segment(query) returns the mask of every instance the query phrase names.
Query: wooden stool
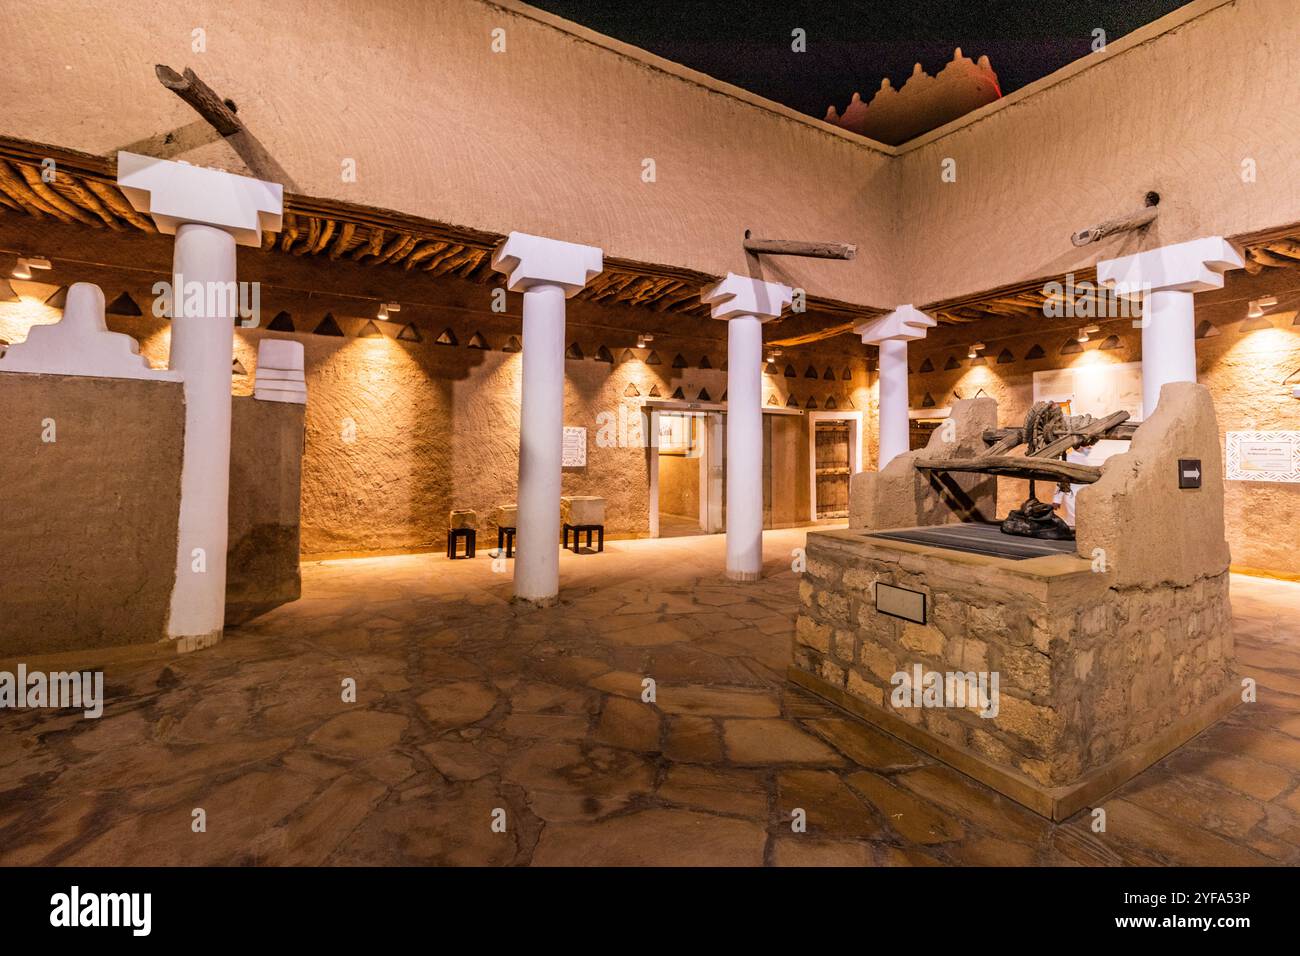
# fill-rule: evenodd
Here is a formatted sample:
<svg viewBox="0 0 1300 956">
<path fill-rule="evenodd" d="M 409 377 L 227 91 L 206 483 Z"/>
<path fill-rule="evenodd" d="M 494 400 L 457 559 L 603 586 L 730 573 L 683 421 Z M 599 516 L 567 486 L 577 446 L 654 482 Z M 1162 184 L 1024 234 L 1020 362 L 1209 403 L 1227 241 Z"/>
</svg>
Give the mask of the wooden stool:
<svg viewBox="0 0 1300 956">
<path fill-rule="evenodd" d="M 448 530 L 447 547 L 447 559 L 455 560 L 461 558 L 474 558 L 476 546 L 476 532 L 474 528 L 452 528 Z M 465 539 L 465 554 L 458 554 L 458 544 L 461 539 Z"/>
<path fill-rule="evenodd" d="M 504 547 L 505 558 L 513 558 L 514 540 L 516 531 L 516 527 L 498 526 L 498 535 L 497 554 L 500 555 Z"/>
<path fill-rule="evenodd" d="M 598 552 L 603 552 L 604 524 L 579 524 L 575 525 L 565 524 L 563 528 L 564 540 L 564 547 L 568 548 L 569 533 L 572 531 L 573 539 L 572 549 L 575 554 L 579 554 L 579 533 L 585 532 L 586 536 L 585 547 L 591 548 L 593 532 L 598 535 Z"/>
<path fill-rule="evenodd" d="M 512 559 L 517 525 L 517 506 L 513 503 L 498 505 L 495 510 L 495 521 L 498 531 L 498 539 L 496 556 L 500 556 L 504 552 L 505 557 Z"/>
</svg>

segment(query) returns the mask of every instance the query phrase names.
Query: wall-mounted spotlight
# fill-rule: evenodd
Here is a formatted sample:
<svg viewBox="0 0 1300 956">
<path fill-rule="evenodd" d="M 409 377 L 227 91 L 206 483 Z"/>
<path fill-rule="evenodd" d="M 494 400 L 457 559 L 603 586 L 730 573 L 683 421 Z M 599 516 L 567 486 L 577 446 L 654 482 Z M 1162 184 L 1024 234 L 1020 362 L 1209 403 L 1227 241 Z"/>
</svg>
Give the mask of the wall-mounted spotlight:
<svg viewBox="0 0 1300 956">
<path fill-rule="evenodd" d="M 19 257 L 11 277 L 23 280 L 31 279 L 31 270 L 48 270 L 52 268 L 50 261 L 43 257 Z"/>
<path fill-rule="evenodd" d="M 652 342 L 654 338 L 652 334 L 639 334 L 637 338 L 637 348 L 644 349 Z"/>
<path fill-rule="evenodd" d="M 1091 335 L 1100 332 L 1100 325 L 1092 324 L 1080 328 L 1076 342 L 1083 343 L 1089 341 Z"/>
<path fill-rule="evenodd" d="M 1245 333 L 1273 327 L 1265 316 L 1266 311 L 1277 305 L 1277 296 L 1266 296 L 1249 302 L 1247 317 L 1241 328 L 1241 332 Z"/>
<path fill-rule="evenodd" d="M 401 308 L 400 304 L 395 302 L 381 303 L 378 309 L 377 318 L 381 320 L 389 320 L 391 313 L 399 312 Z"/>
<path fill-rule="evenodd" d="M 1276 306 L 1277 302 L 1276 296 L 1266 296 L 1256 300 L 1251 300 L 1249 304 L 1247 316 L 1252 319 L 1259 318 L 1265 314 L 1265 311 Z"/>
<path fill-rule="evenodd" d="M 982 342 L 976 342 L 969 347 L 968 358 L 974 359 L 979 357 L 979 353 L 986 348 L 986 344 Z"/>
</svg>

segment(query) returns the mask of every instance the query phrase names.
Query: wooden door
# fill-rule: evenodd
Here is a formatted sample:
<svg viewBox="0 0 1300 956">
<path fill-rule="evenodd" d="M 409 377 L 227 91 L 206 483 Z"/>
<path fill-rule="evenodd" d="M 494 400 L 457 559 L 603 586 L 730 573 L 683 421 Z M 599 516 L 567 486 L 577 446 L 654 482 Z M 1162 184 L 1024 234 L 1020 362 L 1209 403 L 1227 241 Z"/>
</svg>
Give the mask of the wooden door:
<svg viewBox="0 0 1300 956">
<path fill-rule="evenodd" d="M 846 421 L 817 421 L 815 426 L 816 515 L 818 519 L 847 517 L 849 508 L 848 499 L 850 468 L 850 423 Z"/>
</svg>

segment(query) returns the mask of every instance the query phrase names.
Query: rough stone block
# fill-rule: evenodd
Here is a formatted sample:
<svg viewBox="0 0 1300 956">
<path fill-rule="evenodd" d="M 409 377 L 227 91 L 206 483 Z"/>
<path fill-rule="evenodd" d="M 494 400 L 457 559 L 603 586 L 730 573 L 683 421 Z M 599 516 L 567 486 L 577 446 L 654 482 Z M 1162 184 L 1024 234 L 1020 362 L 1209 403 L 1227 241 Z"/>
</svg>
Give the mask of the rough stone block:
<svg viewBox="0 0 1300 956">
<path fill-rule="evenodd" d="M 904 624 L 901 640 L 902 645 L 906 648 L 933 658 L 940 658 L 943 654 L 945 643 L 944 635 L 936 628 L 926 625 L 919 625 L 911 622 Z"/>
<path fill-rule="evenodd" d="M 884 706 L 884 692 L 881 687 L 868 681 L 856 670 L 850 670 L 848 674 L 847 687 L 848 692 L 855 697 L 873 704 L 878 707 Z"/>
<path fill-rule="evenodd" d="M 822 679 L 837 687 L 844 687 L 846 680 L 846 669 L 825 658 L 820 665 L 820 675 Z"/>
<path fill-rule="evenodd" d="M 563 524 L 577 525 L 584 524 L 601 525 L 605 523 L 605 499 L 597 496 L 562 496 L 561 501 L 561 518 Z"/>
<path fill-rule="evenodd" d="M 818 623 L 810 617 L 801 614 L 796 623 L 796 637 L 799 642 L 812 647 L 824 654 L 829 654 L 832 631 L 831 626 Z"/>
<path fill-rule="evenodd" d="M 477 529 L 477 525 L 478 521 L 476 512 L 469 509 L 453 509 L 449 514 L 449 529 Z"/>
</svg>

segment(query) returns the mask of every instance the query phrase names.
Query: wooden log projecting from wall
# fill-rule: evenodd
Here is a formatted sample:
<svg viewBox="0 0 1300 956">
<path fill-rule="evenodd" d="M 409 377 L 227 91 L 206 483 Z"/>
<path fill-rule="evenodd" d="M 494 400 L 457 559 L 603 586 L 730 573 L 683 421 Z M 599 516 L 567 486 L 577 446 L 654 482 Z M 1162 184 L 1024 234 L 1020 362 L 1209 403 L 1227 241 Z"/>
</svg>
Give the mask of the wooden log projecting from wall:
<svg viewBox="0 0 1300 956">
<path fill-rule="evenodd" d="M 854 258 L 856 251 L 856 245 L 837 242 L 816 242 L 752 238 L 747 229 L 742 246 L 746 251 L 752 254 L 785 255 L 818 258 L 846 260 Z"/>
<path fill-rule="evenodd" d="M 1088 229 L 1081 230 L 1071 235 L 1071 241 L 1077 248 L 1100 240 L 1114 233 L 1142 228 L 1154 221 L 1158 213 L 1156 205 L 1158 198 L 1153 194 L 1149 194 L 1146 206 L 1139 212 L 1107 221 Z"/>
<path fill-rule="evenodd" d="M 155 67 L 156 75 L 163 86 L 175 93 L 199 113 L 201 117 L 211 125 L 224 137 L 243 130 L 243 126 L 235 113 L 234 105 L 228 100 L 224 100 L 209 87 L 189 67 L 185 68 L 183 74 L 178 74 L 168 66 L 160 64 Z"/>
</svg>

